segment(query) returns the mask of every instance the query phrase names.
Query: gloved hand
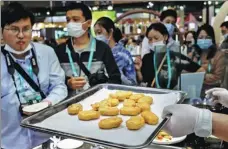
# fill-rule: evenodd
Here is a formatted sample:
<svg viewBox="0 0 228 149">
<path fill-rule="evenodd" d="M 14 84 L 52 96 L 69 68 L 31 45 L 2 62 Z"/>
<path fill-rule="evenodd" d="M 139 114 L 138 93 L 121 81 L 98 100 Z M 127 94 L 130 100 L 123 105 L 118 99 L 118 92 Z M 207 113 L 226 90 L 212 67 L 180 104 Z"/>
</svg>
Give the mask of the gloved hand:
<svg viewBox="0 0 228 149">
<path fill-rule="evenodd" d="M 212 99 L 215 103 L 220 103 L 224 106 L 228 108 L 228 90 L 227 90 L 223 88 L 215 88 L 211 89 L 207 91 L 206 91 L 205 95 L 206 93 L 206 98 L 210 99 L 211 97 Z"/>
<path fill-rule="evenodd" d="M 164 127 L 163 129 L 169 133 L 174 137 L 179 137 L 190 134 L 194 132 L 197 136 L 204 137 L 211 135 L 212 131 L 212 114 L 209 110 L 196 108 L 190 105 L 182 104 L 174 104 L 176 105 L 171 105 L 164 108 L 162 116 L 162 118 L 166 118 L 167 114 L 172 114 L 171 118 L 170 119 Z"/>
</svg>

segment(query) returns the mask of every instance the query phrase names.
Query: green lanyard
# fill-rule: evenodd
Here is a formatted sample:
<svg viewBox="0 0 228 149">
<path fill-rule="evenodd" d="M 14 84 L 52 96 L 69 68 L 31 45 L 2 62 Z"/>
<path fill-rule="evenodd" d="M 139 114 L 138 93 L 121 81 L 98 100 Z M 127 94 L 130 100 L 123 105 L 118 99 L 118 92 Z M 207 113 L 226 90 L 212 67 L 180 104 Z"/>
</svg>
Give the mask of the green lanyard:
<svg viewBox="0 0 228 149">
<path fill-rule="evenodd" d="M 19 74 L 20 84 L 22 88 L 22 92 L 24 95 L 25 89 L 24 84 L 25 82 L 23 78 L 19 73 L 18 76 Z M 33 66 L 29 65 L 28 72 L 29 72 L 29 76 L 30 76 L 32 80 L 33 78 L 33 72 L 32 67 Z"/>
<path fill-rule="evenodd" d="M 71 67 L 73 74 L 74 78 L 75 77 L 79 76 L 75 67 L 71 52 L 68 46 L 66 44 L 66 52 L 67 52 Z M 94 38 L 91 38 L 92 42 L 90 48 L 90 52 L 89 59 L 87 67 L 88 70 L 90 71 L 91 66 L 94 53 L 95 49 L 95 45 L 96 41 Z"/>
<path fill-rule="evenodd" d="M 211 73 L 212 68 L 211 61 L 210 59 L 209 61 L 207 69 L 207 72 L 210 73 Z M 198 62 L 198 64 L 201 66 L 202 63 L 200 59 Z"/>
</svg>

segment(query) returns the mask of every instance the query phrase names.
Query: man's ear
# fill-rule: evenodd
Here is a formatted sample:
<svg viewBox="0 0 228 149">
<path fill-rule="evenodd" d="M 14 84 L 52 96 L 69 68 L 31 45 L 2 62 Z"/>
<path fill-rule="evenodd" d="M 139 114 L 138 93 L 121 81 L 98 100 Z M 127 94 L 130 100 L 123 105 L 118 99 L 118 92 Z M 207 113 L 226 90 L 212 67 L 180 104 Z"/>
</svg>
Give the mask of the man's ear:
<svg viewBox="0 0 228 149">
<path fill-rule="evenodd" d="M 165 43 L 168 39 L 168 36 L 166 34 L 164 37 Z"/>
</svg>

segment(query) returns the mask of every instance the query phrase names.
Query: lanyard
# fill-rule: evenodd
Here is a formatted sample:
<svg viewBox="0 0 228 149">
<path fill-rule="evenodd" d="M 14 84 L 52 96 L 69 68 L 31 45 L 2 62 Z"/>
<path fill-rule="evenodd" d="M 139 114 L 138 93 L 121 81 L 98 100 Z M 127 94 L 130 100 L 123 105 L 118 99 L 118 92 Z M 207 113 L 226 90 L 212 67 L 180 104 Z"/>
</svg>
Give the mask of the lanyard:
<svg viewBox="0 0 228 149">
<path fill-rule="evenodd" d="M 211 73 L 212 68 L 211 64 L 211 60 L 209 60 L 208 67 L 207 68 L 207 72 L 210 73 Z M 201 67 L 202 62 L 200 59 L 198 62 L 198 63 Z"/>
<path fill-rule="evenodd" d="M 171 63 L 170 52 L 168 48 L 166 51 L 167 60 L 168 68 L 168 80 L 167 89 L 169 89 L 170 88 L 172 75 L 171 68 Z M 158 73 L 159 74 L 156 62 L 156 54 L 154 54 L 154 59 L 153 57 L 154 61 L 154 65 L 155 73 L 156 85 L 159 89 L 160 87 L 161 89 L 158 77 Z"/>
<path fill-rule="evenodd" d="M 22 93 L 23 95 L 25 91 L 24 84 L 25 82 L 23 78 L 20 74 L 18 74 L 19 76 L 20 81 L 20 85 L 22 88 Z M 29 76 L 30 76 L 32 80 L 33 78 L 33 72 L 32 67 L 33 66 L 29 65 L 28 72 L 29 72 Z"/>
<path fill-rule="evenodd" d="M 71 67 L 73 74 L 75 77 L 78 76 L 79 76 L 75 67 L 72 56 L 71 52 L 67 44 L 66 47 L 66 52 L 67 52 Z M 95 49 L 95 45 L 96 41 L 93 37 L 92 39 L 92 42 L 90 48 L 90 52 L 89 59 L 87 67 L 88 70 L 90 71 L 91 66 L 94 53 Z"/>
</svg>

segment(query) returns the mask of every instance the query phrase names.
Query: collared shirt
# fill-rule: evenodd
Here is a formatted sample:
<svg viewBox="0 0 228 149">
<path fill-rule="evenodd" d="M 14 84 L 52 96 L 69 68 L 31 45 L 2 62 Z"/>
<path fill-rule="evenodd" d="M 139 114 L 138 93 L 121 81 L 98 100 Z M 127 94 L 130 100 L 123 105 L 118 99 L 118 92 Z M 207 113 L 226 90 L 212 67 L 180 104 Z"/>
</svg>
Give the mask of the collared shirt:
<svg viewBox="0 0 228 149">
<path fill-rule="evenodd" d="M 5 149 L 30 149 L 36 146 L 41 144 L 49 139 L 50 135 L 33 131 L 29 129 L 21 127 L 20 125 L 22 117 L 19 111 L 19 107 L 20 103 L 16 94 L 16 89 L 14 85 L 13 80 L 11 76 L 8 72 L 7 67 L 4 56 L 1 51 L 1 138 L 1 147 Z M 41 90 L 47 95 L 46 100 L 49 100 L 53 105 L 64 99 L 67 95 L 67 88 L 65 85 L 65 76 L 64 72 L 60 66 L 59 62 L 52 48 L 38 43 L 33 43 L 33 48 L 36 56 L 39 69 L 38 79 L 39 79 Z M 28 55 L 24 60 L 15 59 L 22 68 L 28 73 L 27 68 L 30 64 L 30 60 L 31 56 Z M 34 80 L 36 83 L 37 79 L 34 74 Z M 19 75 L 16 72 L 15 75 Z"/>
<path fill-rule="evenodd" d="M 133 60 L 131 56 L 130 52 L 125 49 L 122 44 L 118 43 L 112 48 L 112 52 L 118 67 L 121 74 L 121 76 L 122 84 L 129 85 L 136 85 L 137 83 L 136 78 L 136 74 Z"/>
</svg>

